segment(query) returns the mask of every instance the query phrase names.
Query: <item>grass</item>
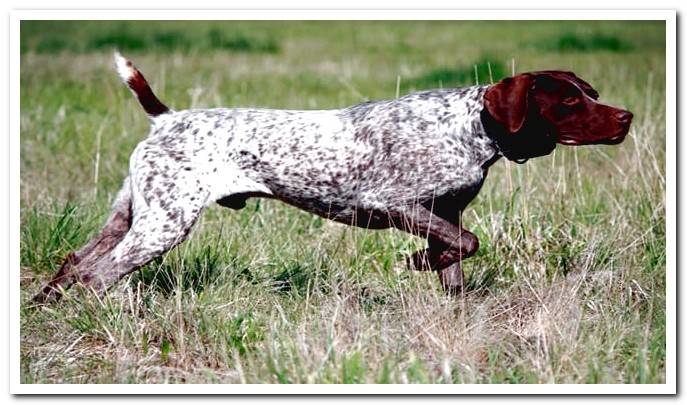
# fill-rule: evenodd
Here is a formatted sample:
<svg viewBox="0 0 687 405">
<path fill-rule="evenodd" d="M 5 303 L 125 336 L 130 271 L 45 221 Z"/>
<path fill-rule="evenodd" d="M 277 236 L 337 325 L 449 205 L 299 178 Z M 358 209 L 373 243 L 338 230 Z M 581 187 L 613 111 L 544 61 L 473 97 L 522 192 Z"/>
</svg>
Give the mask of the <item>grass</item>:
<svg viewBox="0 0 687 405">
<path fill-rule="evenodd" d="M 455 87 L 459 85 L 468 85 L 479 83 L 481 77 L 482 84 L 487 83 L 496 82 L 510 75 L 510 71 L 506 67 L 498 58 L 483 57 L 478 60 L 466 65 L 453 67 L 444 67 L 433 69 L 420 75 L 405 80 L 402 87 L 404 91 L 411 91 L 420 89 L 437 88 L 450 87 Z"/>
<path fill-rule="evenodd" d="M 22 22 L 21 100 L 21 381 L 27 383 L 658 383 L 665 382 L 665 81 L 664 26 L 658 23 L 626 22 L 186 22 Z M 434 275 L 406 272 L 402 259 L 424 242 L 397 231 L 371 231 L 341 226 L 271 200 L 251 200 L 241 212 L 211 206 L 183 245 L 121 282 L 104 301 L 73 288 L 60 303 L 37 311 L 27 308 L 28 300 L 54 272 L 66 253 L 86 242 L 100 226 L 125 175 L 129 155 L 148 130 L 147 118 L 113 71 L 109 47 L 116 45 L 137 62 L 161 99 L 174 108 L 221 106 L 257 106 L 277 108 L 335 108 L 370 99 L 388 98 L 413 89 L 486 83 L 516 71 L 566 68 L 595 85 L 605 102 L 627 106 L 636 116 L 629 139 L 619 146 L 559 147 L 554 154 L 519 165 L 502 160 L 493 166 L 482 191 L 464 215 L 464 223 L 480 238 L 481 248 L 464 266 L 470 291 L 459 300 L 444 297 Z M 618 39 L 629 46 L 620 53 L 610 47 L 541 47 L 541 38 L 573 38 L 584 45 L 592 35 Z"/>
<path fill-rule="evenodd" d="M 45 53 L 109 51 L 114 48 L 129 52 L 134 51 L 158 52 L 185 51 L 211 51 L 226 50 L 236 52 L 277 53 L 280 49 L 278 42 L 271 36 L 260 36 L 248 32 L 215 28 L 211 28 L 199 35 L 188 35 L 188 30 L 163 28 L 166 24 L 155 30 L 141 31 L 142 23 L 133 21 L 122 21 L 106 24 L 104 29 L 97 29 L 93 24 L 70 21 L 45 22 L 41 21 L 27 21 L 22 24 L 21 30 L 23 38 L 21 49 L 22 53 L 31 52 Z M 56 32 L 62 33 L 56 36 Z"/>
<path fill-rule="evenodd" d="M 596 34 L 581 36 L 574 34 L 565 34 L 549 42 L 542 42 L 541 47 L 556 50 L 560 52 L 590 52 L 597 51 L 620 52 L 626 52 L 632 50 L 632 45 L 617 36 L 605 35 L 596 33 Z"/>
</svg>

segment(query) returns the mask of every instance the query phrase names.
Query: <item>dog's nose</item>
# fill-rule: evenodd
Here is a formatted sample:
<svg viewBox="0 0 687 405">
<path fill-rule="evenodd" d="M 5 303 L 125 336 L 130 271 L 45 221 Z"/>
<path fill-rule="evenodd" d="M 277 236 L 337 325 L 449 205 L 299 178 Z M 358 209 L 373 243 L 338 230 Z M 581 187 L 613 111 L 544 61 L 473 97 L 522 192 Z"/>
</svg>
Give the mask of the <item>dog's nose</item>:
<svg viewBox="0 0 687 405">
<path fill-rule="evenodd" d="M 633 118 L 633 114 L 631 112 L 622 110 L 614 114 L 615 119 L 619 122 L 623 124 L 625 123 L 629 123 L 632 119 Z"/>
</svg>

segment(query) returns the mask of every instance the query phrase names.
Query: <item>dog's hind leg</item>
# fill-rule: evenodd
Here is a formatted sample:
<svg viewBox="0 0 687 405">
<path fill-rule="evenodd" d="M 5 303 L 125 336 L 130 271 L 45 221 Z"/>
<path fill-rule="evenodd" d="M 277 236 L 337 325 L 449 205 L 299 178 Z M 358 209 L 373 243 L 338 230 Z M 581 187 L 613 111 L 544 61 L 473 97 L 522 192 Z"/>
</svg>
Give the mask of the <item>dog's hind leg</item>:
<svg viewBox="0 0 687 405">
<path fill-rule="evenodd" d="M 206 187 L 191 191 L 172 182 L 167 182 L 165 194 L 146 193 L 145 200 L 138 191 L 137 185 L 133 184 L 134 201 L 131 227 L 121 241 L 107 254 L 90 263 L 82 262 L 77 271 L 78 282 L 100 294 L 104 292 L 123 277 L 167 252 L 186 239 L 192 227 L 199 217 L 210 195 Z M 188 184 L 182 176 L 177 176 L 176 180 L 181 184 Z"/>
<path fill-rule="evenodd" d="M 89 242 L 77 251 L 69 253 L 63 262 L 59 270 L 52 279 L 33 299 L 34 303 L 41 304 L 59 299 L 61 289 L 68 289 L 76 280 L 76 275 L 73 268 L 83 261 L 94 261 L 110 251 L 121 242 L 131 225 L 132 209 L 131 191 L 129 179 L 127 177 L 113 204 L 111 214 L 98 234 L 92 238 Z"/>
</svg>

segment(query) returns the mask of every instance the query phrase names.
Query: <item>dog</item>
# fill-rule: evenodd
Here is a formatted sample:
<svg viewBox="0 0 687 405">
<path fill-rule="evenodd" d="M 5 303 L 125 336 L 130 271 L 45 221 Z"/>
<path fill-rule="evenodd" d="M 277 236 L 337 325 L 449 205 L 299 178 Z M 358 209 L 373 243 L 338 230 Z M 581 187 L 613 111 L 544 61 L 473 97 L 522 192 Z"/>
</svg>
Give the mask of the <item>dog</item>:
<svg viewBox="0 0 687 405">
<path fill-rule="evenodd" d="M 628 135 L 633 113 L 598 102 L 599 93 L 570 71 L 545 71 L 522 73 L 491 85 L 422 91 L 391 100 L 366 102 L 342 109 L 301 111 L 246 108 L 224 108 L 172 111 L 155 96 L 143 75 L 131 62 L 115 52 L 115 68 L 152 121 L 149 136 L 137 145 L 131 156 L 128 175 L 113 204 L 112 212 L 101 231 L 81 249 L 68 255 L 56 275 L 34 299 L 39 304 L 59 298 L 63 290 L 77 282 L 101 294 L 126 275 L 182 243 L 205 207 L 215 203 L 234 209 L 241 209 L 251 197 L 273 198 L 334 221 L 370 229 L 396 228 L 427 239 L 427 247 L 406 258 L 410 269 L 436 272 L 446 293 L 457 294 L 463 290 L 462 260 L 474 254 L 480 245 L 477 236 L 462 227 L 461 213 L 481 188 L 490 166 L 503 157 L 520 163 L 552 152 L 557 145 L 619 144 Z"/>
</svg>

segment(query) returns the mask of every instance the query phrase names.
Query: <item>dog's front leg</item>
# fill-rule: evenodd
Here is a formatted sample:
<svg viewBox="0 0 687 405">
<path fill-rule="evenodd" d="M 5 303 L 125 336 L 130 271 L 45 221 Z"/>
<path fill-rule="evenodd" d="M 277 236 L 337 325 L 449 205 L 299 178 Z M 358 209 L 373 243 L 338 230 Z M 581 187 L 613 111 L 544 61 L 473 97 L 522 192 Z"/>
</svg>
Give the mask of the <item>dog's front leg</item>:
<svg viewBox="0 0 687 405">
<path fill-rule="evenodd" d="M 463 272 L 460 264 L 461 260 L 470 256 L 476 252 L 479 246 L 477 237 L 469 231 L 465 230 L 458 224 L 442 218 L 423 206 L 417 206 L 411 210 L 402 214 L 394 223 L 397 227 L 415 235 L 426 238 L 428 242 L 428 248 L 418 251 L 408 258 L 408 266 L 414 270 L 427 271 L 437 271 L 442 286 L 448 294 L 457 294 L 463 291 Z"/>
<path fill-rule="evenodd" d="M 469 231 L 461 228 L 460 230 L 461 234 L 452 247 L 445 244 L 440 240 L 432 238 L 428 239 L 428 248 L 423 251 L 418 252 L 413 256 L 420 255 L 431 258 L 426 260 L 422 263 L 428 265 L 429 269 L 437 271 L 442 286 L 446 292 L 452 295 L 462 293 L 464 285 L 464 276 L 461 265 L 461 261 L 471 256 L 478 250 L 479 245 L 477 237 Z"/>
</svg>

